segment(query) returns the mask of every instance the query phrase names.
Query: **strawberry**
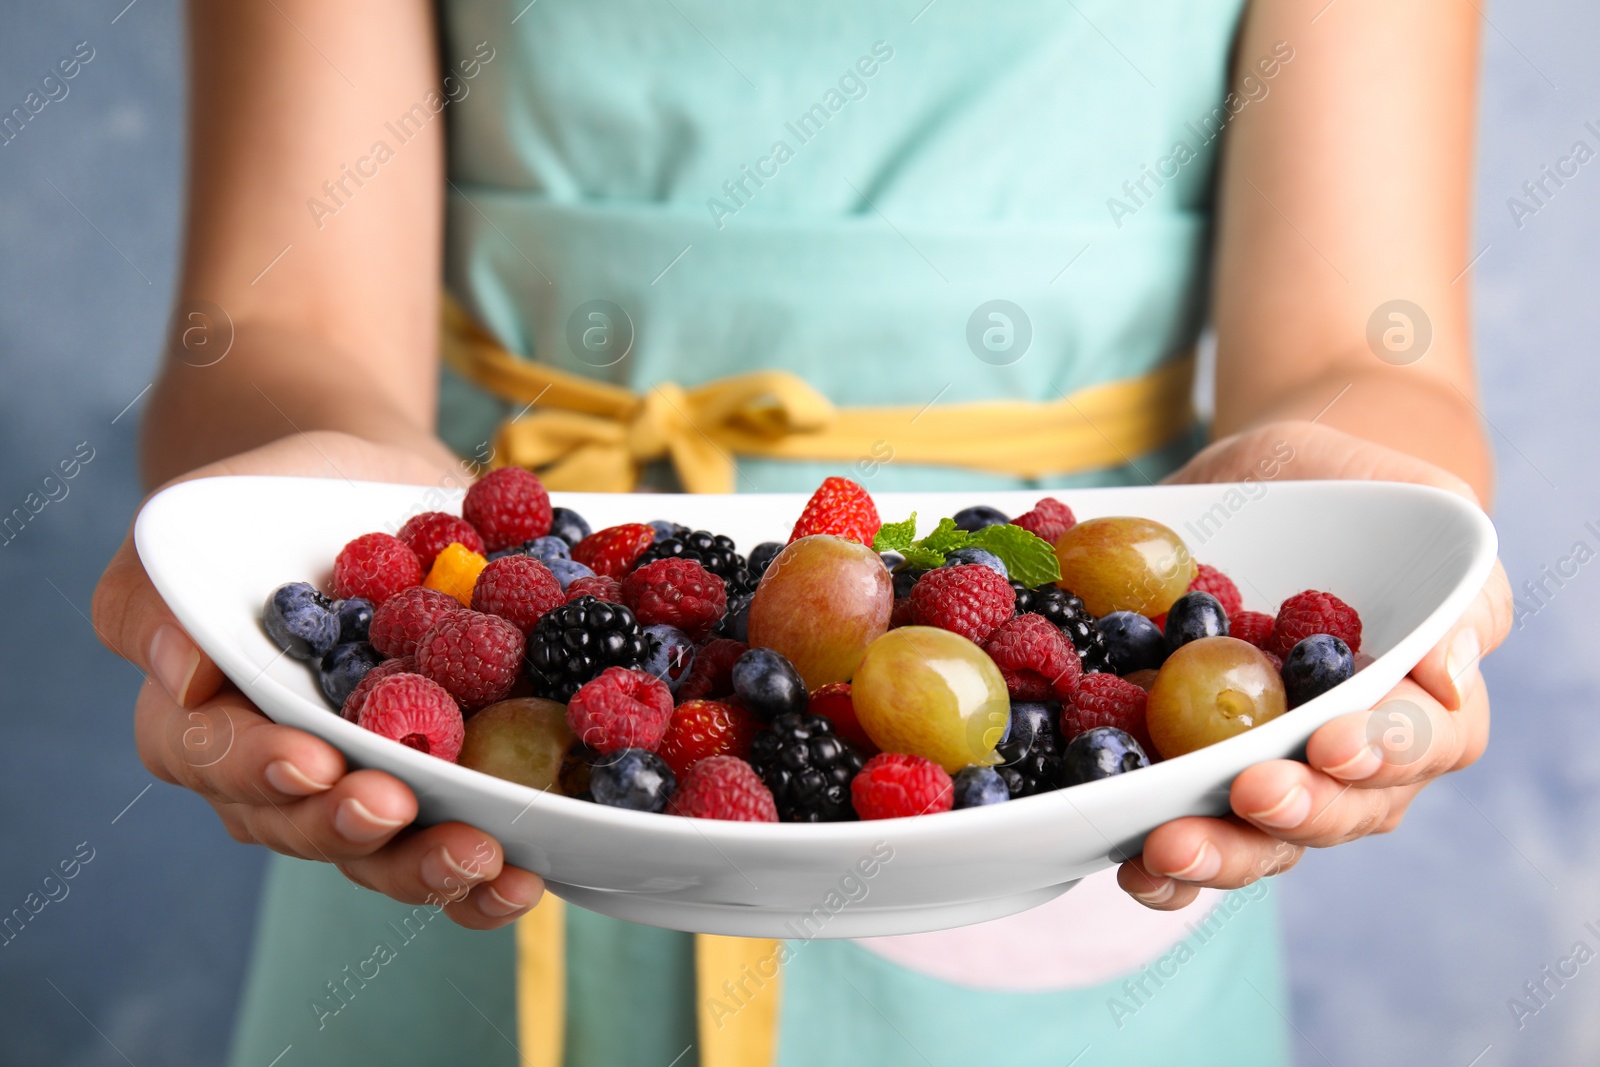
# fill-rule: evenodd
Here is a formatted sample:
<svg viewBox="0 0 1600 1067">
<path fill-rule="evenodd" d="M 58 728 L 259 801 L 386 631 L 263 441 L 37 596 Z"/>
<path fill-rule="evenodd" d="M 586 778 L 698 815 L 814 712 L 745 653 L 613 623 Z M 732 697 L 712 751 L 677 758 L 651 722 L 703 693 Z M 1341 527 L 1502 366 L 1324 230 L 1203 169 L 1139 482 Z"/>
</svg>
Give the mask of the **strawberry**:
<svg viewBox="0 0 1600 1067">
<path fill-rule="evenodd" d="M 655 540 L 655 531 L 650 525 L 641 523 L 629 523 L 602 529 L 582 539 L 572 550 L 572 559 L 587 566 L 597 574 L 618 579 L 630 570 L 636 561 Z"/>
<path fill-rule="evenodd" d="M 882 523 L 872 498 L 862 486 L 843 477 L 828 477 L 811 497 L 792 531 L 789 542 L 811 535 L 830 534 L 871 546 L 873 539 Z"/>
<path fill-rule="evenodd" d="M 677 775 L 681 776 L 700 760 L 718 756 L 748 757 L 752 740 L 762 725 L 749 711 L 735 704 L 708 700 L 691 700 L 678 705 L 671 714 L 665 735 L 657 748 L 657 753 Z"/>
</svg>

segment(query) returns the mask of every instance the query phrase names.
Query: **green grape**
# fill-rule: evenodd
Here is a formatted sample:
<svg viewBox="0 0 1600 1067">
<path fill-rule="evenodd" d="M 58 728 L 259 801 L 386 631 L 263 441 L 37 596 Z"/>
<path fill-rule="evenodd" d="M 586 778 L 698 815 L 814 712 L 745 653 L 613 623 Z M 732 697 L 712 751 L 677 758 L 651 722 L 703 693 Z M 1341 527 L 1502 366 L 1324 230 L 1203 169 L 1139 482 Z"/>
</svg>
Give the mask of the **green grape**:
<svg viewBox="0 0 1600 1067">
<path fill-rule="evenodd" d="M 856 672 L 851 694 L 857 717 L 871 739 L 884 751 L 910 753 L 930 759 L 953 773 L 971 764 L 992 765 L 1001 761 L 995 750 L 1008 722 L 1010 705 L 1005 683 L 993 661 L 980 647 L 960 635 L 934 627 L 909 626 L 889 631 L 870 645 Z"/>
<path fill-rule="evenodd" d="M 1133 517 L 1110 517 L 1085 520 L 1072 527 L 1055 544 L 1061 575 L 1057 585 L 1078 595 L 1096 618 L 1121 609 L 1149 616 L 1161 615 L 1188 589 L 1197 569 L 1183 541 L 1173 530 L 1152 520 Z"/>
<path fill-rule="evenodd" d="M 537 698 L 514 698 L 490 705 L 478 711 L 466 720 L 465 738 L 458 763 L 490 775 L 540 790 L 550 789 L 555 785 L 564 755 L 572 745 L 573 737 L 567 725 L 565 705 L 555 701 Z"/>
<path fill-rule="evenodd" d="M 1171 654 L 1160 669 L 1148 694 L 1146 717 L 1149 733 L 1162 757 L 1173 758 L 1235 736 L 1283 714 L 1286 709 L 1285 691 L 1278 671 L 1264 653 L 1245 641 L 1227 637 L 1207 637 L 1187 643 Z"/>
</svg>

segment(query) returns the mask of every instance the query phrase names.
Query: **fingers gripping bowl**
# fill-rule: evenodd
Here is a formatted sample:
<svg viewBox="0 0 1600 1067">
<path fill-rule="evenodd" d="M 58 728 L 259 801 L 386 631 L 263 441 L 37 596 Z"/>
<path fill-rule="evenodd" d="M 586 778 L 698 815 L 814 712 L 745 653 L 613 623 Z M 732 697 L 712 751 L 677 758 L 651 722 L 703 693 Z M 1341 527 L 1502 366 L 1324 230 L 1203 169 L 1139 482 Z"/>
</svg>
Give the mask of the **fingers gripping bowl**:
<svg viewBox="0 0 1600 1067">
<path fill-rule="evenodd" d="M 1010 914 L 1050 900 L 1086 875 L 1136 854 L 1146 832 L 1175 817 L 1224 813 L 1232 777 L 1254 762 L 1298 755 L 1314 729 L 1338 715 L 1375 706 L 1459 617 L 1490 571 L 1497 550 L 1493 527 L 1482 513 L 1451 494 L 1425 487 L 1371 482 L 1281 482 L 1250 494 L 1226 484 L 1077 490 L 1062 494 L 1078 517 L 1140 516 L 1176 532 L 1200 559 L 1235 578 L 1248 606 L 1268 610 L 1302 589 L 1332 590 L 1360 611 L 1365 666 L 1340 685 L 1238 735 L 1138 770 L 1018 799 L 922 817 L 796 825 L 673 817 L 606 806 L 498 779 L 400 744 L 333 713 L 305 664 L 285 655 L 263 629 L 260 605 L 269 591 L 294 578 L 326 583 L 338 547 L 373 530 L 393 530 L 423 510 L 460 511 L 460 495 L 426 487 L 297 478 L 211 478 L 181 483 L 151 498 L 135 525 L 136 546 L 151 579 L 190 634 L 247 697 L 275 721 L 317 734 L 342 751 L 351 766 L 385 769 L 417 794 L 423 823 L 461 819 L 500 839 L 510 862 L 541 874 L 553 892 L 581 906 L 624 919 L 681 929 L 749 936 L 874 936 L 949 928 Z M 643 510 L 731 537 L 742 551 L 785 536 L 807 499 L 797 494 L 690 497 L 557 494 L 551 502 L 584 515 L 596 529 L 639 521 Z M 945 516 L 977 503 L 971 494 L 883 493 L 874 498 L 884 517 Z M 984 494 L 982 502 L 1016 515 L 1034 507 L 1038 492 Z M 841 878 L 868 888 L 841 896 Z"/>
</svg>

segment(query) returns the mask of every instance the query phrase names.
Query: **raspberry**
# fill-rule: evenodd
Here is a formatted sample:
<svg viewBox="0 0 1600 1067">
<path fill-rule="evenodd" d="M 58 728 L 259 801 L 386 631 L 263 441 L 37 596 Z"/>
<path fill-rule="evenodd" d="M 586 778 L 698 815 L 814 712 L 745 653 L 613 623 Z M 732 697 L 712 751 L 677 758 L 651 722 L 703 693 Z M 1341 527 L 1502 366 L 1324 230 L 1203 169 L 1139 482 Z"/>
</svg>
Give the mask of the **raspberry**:
<svg viewBox="0 0 1600 1067">
<path fill-rule="evenodd" d="M 1153 759 L 1156 751 L 1151 741 L 1146 724 L 1147 690 L 1130 681 L 1105 672 L 1083 675 L 1071 700 L 1062 705 L 1061 728 L 1063 739 L 1069 742 L 1080 733 L 1095 727 L 1106 726 L 1115 727 L 1129 733 Z"/>
<path fill-rule="evenodd" d="M 911 598 L 908 596 L 895 598 L 891 613 L 889 628 L 893 629 L 913 624 L 914 614 Z"/>
<path fill-rule="evenodd" d="M 397 537 L 416 554 L 424 571 L 430 569 L 439 552 L 452 543 L 457 543 L 480 555 L 485 552 L 483 541 L 474 527 L 464 519 L 444 512 L 432 511 L 412 516 L 398 531 Z"/>
<path fill-rule="evenodd" d="M 598 575 L 619 578 L 630 570 L 638 559 L 653 543 L 656 531 L 647 524 L 631 523 L 602 529 L 586 537 L 572 548 L 572 559 L 587 566 Z"/>
<path fill-rule="evenodd" d="M 1012 524 L 1025 529 L 1053 545 L 1064 534 L 1075 525 L 1077 520 L 1069 507 L 1053 497 L 1046 497 L 1039 500 L 1033 509 L 1013 519 Z"/>
<path fill-rule="evenodd" d="M 984 650 L 998 666 L 1013 701 L 1068 700 L 1077 687 L 1082 671 L 1077 651 L 1061 630 L 1042 615 L 1022 614 L 1006 622 L 993 632 L 984 645 Z"/>
<path fill-rule="evenodd" d="M 359 714 L 359 726 L 423 752 L 454 763 L 464 742 L 464 721 L 457 703 L 442 686 L 420 675 L 398 674 L 381 680 L 368 694 Z"/>
<path fill-rule="evenodd" d="M 980 564 L 964 564 L 932 570 L 917 582 L 911 593 L 913 619 L 916 624 L 934 626 L 949 630 L 980 644 L 1014 613 L 1016 595 L 1008 581 L 994 570 Z"/>
<path fill-rule="evenodd" d="M 691 700 L 680 704 L 672 711 L 666 732 L 656 751 L 680 779 L 690 767 L 707 758 L 722 756 L 748 757 L 752 740 L 761 728 L 761 723 L 745 708 L 729 703 L 707 700 Z"/>
<path fill-rule="evenodd" d="M 582 596 L 592 596 L 599 600 L 617 604 L 623 604 L 621 584 L 617 579 L 603 575 L 583 576 L 568 583 L 565 594 L 565 602 L 569 603 Z"/>
<path fill-rule="evenodd" d="M 567 705 L 567 722 L 574 735 L 584 744 L 602 754 L 609 754 L 627 748 L 656 749 L 666 733 L 673 709 L 672 694 L 665 684 L 645 672 L 619 667 L 610 667 L 578 689 Z"/>
<path fill-rule="evenodd" d="M 463 610 L 444 617 L 418 639 L 415 655 L 418 673 L 440 684 L 468 711 L 502 700 L 511 691 L 520 669 L 525 645 L 524 634 L 509 622 L 497 616 Z"/>
<path fill-rule="evenodd" d="M 515 546 L 548 533 L 551 527 L 552 511 L 547 491 L 538 477 L 529 471 L 514 467 L 503 467 L 489 472 L 475 482 L 467 491 L 463 504 L 463 516 L 481 536 L 484 547 L 490 552 Z"/>
<path fill-rule="evenodd" d="M 741 758 L 719 755 L 703 759 L 680 776 L 676 791 L 669 801 L 669 811 L 680 816 L 748 822 L 778 822 L 778 814 L 773 795 L 751 766 Z"/>
<path fill-rule="evenodd" d="M 1299 640 L 1316 633 L 1325 633 L 1343 640 L 1353 653 L 1359 651 L 1362 626 L 1359 617 L 1353 608 L 1330 593 L 1307 590 L 1290 597 L 1283 602 L 1275 619 L 1271 638 L 1266 649 L 1282 660 Z"/>
<path fill-rule="evenodd" d="M 906 817 L 951 810 L 953 803 L 953 785 L 951 777 L 942 767 L 923 757 L 909 754 L 886 752 L 872 757 L 851 783 L 852 802 L 858 816 L 864 820 Z"/>
<path fill-rule="evenodd" d="M 863 728 L 855 711 L 850 682 L 838 682 L 825 685 L 811 693 L 807 710 L 810 714 L 824 716 L 832 721 L 837 735 L 853 743 L 867 756 L 876 755 L 879 749 Z"/>
<path fill-rule="evenodd" d="M 1188 591 L 1201 591 L 1209 593 L 1217 599 L 1230 618 L 1242 610 L 1242 598 L 1238 589 L 1233 581 L 1217 569 L 1203 563 L 1197 565 L 1196 573 L 1189 586 Z"/>
<path fill-rule="evenodd" d="M 414 653 L 418 638 L 445 616 L 464 610 L 454 596 L 421 586 L 414 586 L 395 595 L 376 608 L 369 629 L 369 640 L 376 650 L 386 657 L 408 656 Z"/>
<path fill-rule="evenodd" d="M 697 560 L 674 557 L 651 562 L 628 573 L 620 582 L 624 603 L 633 610 L 641 625 L 669 624 L 697 639 L 706 635 L 722 618 L 727 606 L 726 588 L 722 579 L 708 571 Z"/>
<path fill-rule="evenodd" d="M 745 643 L 727 638 L 714 637 L 701 646 L 689 673 L 680 684 L 676 695 L 680 702 L 730 696 L 733 692 L 732 667 L 749 649 Z"/>
<path fill-rule="evenodd" d="M 340 550 L 334 564 L 333 589 L 337 598 L 363 597 L 377 606 L 400 591 L 422 583 L 424 572 L 416 554 L 397 538 L 386 533 L 369 533 L 352 540 Z"/>
<path fill-rule="evenodd" d="M 835 535 L 870 546 L 881 524 L 875 504 L 865 489 L 857 483 L 841 477 L 830 477 L 825 479 L 807 503 L 789 538 L 790 543 L 804 536 L 823 534 Z"/>
<path fill-rule="evenodd" d="M 1266 613 L 1251 611 L 1229 612 L 1229 636 L 1245 641 L 1265 651 L 1268 646 L 1274 624 L 1274 617 Z"/>
<path fill-rule="evenodd" d="M 480 572 L 472 593 L 472 610 L 505 618 L 525 634 L 530 631 L 545 612 L 564 603 L 566 599 L 556 578 L 545 564 L 526 556 L 512 555 L 492 561 Z"/>
<path fill-rule="evenodd" d="M 416 666 L 414 657 L 406 655 L 397 658 L 384 661 L 371 669 L 348 695 L 341 709 L 341 716 L 349 722 L 358 722 L 360 712 L 371 690 L 383 679 L 398 674 L 416 674 Z"/>
</svg>

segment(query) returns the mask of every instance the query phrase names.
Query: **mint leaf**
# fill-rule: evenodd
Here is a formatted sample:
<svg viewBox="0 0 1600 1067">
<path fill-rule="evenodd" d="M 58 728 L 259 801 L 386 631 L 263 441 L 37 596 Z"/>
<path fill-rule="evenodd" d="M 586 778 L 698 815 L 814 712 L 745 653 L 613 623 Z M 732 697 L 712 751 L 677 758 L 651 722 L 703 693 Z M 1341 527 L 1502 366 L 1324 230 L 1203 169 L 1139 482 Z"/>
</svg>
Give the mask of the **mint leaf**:
<svg viewBox="0 0 1600 1067">
<path fill-rule="evenodd" d="M 966 547 L 972 543 L 972 534 L 957 528 L 953 519 L 947 517 L 942 519 L 936 529 L 916 543 L 921 547 L 944 556 L 958 548 Z"/>
<path fill-rule="evenodd" d="M 916 545 L 909 546 L 901 552 L 908 566 L 919 569 L 930 570 L 942 566 L 945 561 L 943 554 Z"/>
<path fill-rule="evenodd" d="M 1011 579 L 1022 583 L 1031 588 L 1060 578 L 1059 565 L 1052 546 L 1041 538 L 1018 526 L 1007 524 L 985 527 L 970 536 L 971 544 L 994 553 L 1005 565 Z"/>
<path fill-rule="evenodd" d="M 902 553 L 912 545 L 916 537 L 916 513 L 912 512 L 908 519 L 897 523 L 884 523 L 874 537 L 873 550 L 879 552 L 893 551 Z"/>
</svg>

